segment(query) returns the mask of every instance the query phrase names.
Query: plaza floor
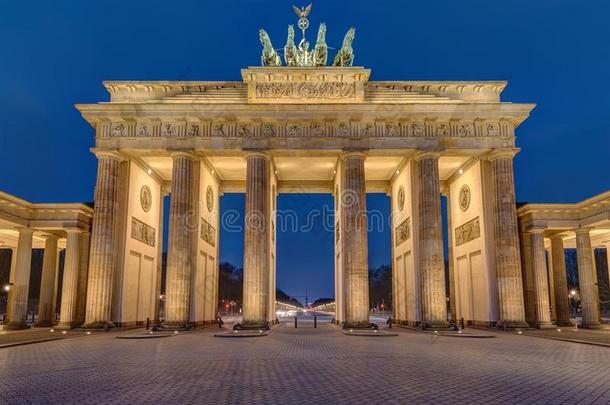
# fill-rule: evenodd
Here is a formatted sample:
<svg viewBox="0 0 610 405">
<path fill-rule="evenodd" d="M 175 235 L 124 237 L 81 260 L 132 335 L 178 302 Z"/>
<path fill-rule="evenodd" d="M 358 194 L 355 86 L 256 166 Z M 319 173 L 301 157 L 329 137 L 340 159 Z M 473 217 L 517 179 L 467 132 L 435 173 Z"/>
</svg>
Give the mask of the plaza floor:
<svg viewBox="0 0 610 405">
<path fill-rule="evenodd" d="M 610 349 L 606 348 L 500 332 L 494 339 L 477 339 L 445 337 L 399 329 L 399 336 L 379 338 L 347 336 L 330 324 L 320 324 L 316 330 L 311 324 L 302 323 L 297 330 L 288 323 L 276 328 L 269 336 L 257 338 L 225 339 L 213 337 L 216 327 L 159 339 L 115 339 L 120 333 L 91 335 L 0 350 L 0 403 L 227 403 L 281 404 L 430 403 L 610 403 Z"/>
</svg>

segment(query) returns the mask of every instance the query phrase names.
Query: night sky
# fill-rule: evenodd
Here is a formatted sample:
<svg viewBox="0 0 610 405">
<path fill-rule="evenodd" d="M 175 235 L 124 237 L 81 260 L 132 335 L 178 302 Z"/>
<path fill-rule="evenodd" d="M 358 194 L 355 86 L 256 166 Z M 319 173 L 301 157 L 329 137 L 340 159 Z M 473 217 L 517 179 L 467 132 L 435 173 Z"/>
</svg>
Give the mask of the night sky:
<svg viewBox="0 0 610 405">
<path fill-rule="evenodd" d="M 518 144 L 523 150 L 515 159 L 516 192 L 519 201 L 573 202 L 610 189 L 610 95 L 608 76 L 610 72 L 610 1 L 541 0 L 483 1 L 431 1 L 421 2 L 389 1 L 323 1 L 312 4 L 310 40 L 313 44 L 319 21 L 328 23 L 327 43 L 337 48 L 350 25 L 356 26 L 355 64 L 372 68 L 372 80 L 509 80 L 509 84 L 502 96 L 505 101 L 538 103 L 530 118 L 517 130 Z M 33 201 L 91 201 L 95 182 L 96 160 L 89 150 L 93 143 L 94 132 L 72 105 L 108 100 L 102 80 L 240 80 L 240 67 L 259 64 L 258 28 L 265 27 L 277 49 L 284 44 L 287 24 L 297 22 L 289 1 L 142 1 L 122 1 L 2 2 L 0 15 L 0 189 Z M 293 295 L 332 296 L 333 262 L 332 234 L 315 227 L 310 233 L 278 234 L 278 286 Z M 280 195 L 278 209 L 296 209 L 300 214 L 311 208 L 333 207 L 331 195 Z M 388 229 L 370 234 L 370 266 L 390 263 L 390 234 Z M 243 234 L 221 234 L 221 259 L 242 266 Z M 381 195 L 368 195 L 368 207 L 389 213 L 389 199 Z M 226 194 L 221 201 L 223 209 L 243 209 L 243 195 Z"/>
</svg>

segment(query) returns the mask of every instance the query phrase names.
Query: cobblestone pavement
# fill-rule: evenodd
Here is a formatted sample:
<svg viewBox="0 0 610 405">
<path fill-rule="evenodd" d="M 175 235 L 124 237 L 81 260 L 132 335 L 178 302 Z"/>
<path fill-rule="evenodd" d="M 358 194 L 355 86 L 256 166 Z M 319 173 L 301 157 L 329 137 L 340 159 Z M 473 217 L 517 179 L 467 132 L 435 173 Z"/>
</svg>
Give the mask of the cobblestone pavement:
<svg viewBox="0 0 610 405">
<path fill-rule="evenodd" d="M 560 339 L 569 339 L 575 341 L 579 341 L 593 343 L 608 346 L 610 349 L 610 327 L 604 330 L 596 330 L 576 329 L 572 327 L 561 327 L 547 330 L 534 330 L 526 331 L 525 333 L 530 335 L 553 338 Z"/>
<path fill-rule="evenodd" d="M 75 337 L 83 337 L 87 335 L 86 331 L 77 329 L 75 330 L 61 330 L 50 327 L 39 327 L 35 328 L 20 330 L 0 330 L 0 349 L 16 345 L 43 341 L 48 340 L 63 339 Z M 111 330 L 111 333 L 133 333 L 133 331 L 144 330 L 143 327 L 139 329 L 117 330 Z M 90 332 L 90 334 L 105 334 L 105 332 Z"/>
<path fill-rule="evenodd" d="M 283 324 L 266 337 L 246 339 L 224 339 L 211 336 L 219 329 L 212 328 L 161 339 L 131 340 L 115 339 L 113 335 L 93 335 L 0 350 L 0 403 L 199 403 L 310 404 L 395 403 L 595 403 L 610 404 L 610 349 L 606 348 L 503 333 L 492 339 L 459 339 L 401 330 L 399 337 L 347 337 L 328 323 L 316 329 L 305 327 L 297 329 Z"/>
</svg>

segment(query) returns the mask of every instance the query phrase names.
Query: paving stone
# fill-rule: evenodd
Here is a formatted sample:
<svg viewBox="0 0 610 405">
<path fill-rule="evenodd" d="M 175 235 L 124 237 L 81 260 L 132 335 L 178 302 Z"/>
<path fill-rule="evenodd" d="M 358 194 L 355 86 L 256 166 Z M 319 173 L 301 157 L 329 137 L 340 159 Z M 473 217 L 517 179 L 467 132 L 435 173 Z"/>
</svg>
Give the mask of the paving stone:
<svg viewBox="0 0 610 405">
<path fill-rule="evenodd" d="M 249 339 L 223 339 L 212 337 L 218 329 L 208 329 L 163 339 L 121 340 L 106 334 L 0 349 L 0 403 L 168 403 L 261 404 L 280 403 L 284 404 L 425 403 L 585 403 L 610 404 L 610 349 L 512 334 L 500 334 L 494 339 L 457 339 L 400 331 L 399 336 L 383 338 L 346 336 L 328 325 L 295 329 L 283 324 L 266 337 Z"/>
</svg>

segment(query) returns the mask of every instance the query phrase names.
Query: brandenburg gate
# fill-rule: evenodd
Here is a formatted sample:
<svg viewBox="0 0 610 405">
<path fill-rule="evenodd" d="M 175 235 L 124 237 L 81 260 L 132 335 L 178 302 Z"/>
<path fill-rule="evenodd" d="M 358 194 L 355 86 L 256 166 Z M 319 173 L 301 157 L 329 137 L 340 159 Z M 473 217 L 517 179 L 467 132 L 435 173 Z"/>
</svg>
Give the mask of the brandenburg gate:
<svg viewBox="0 0 610 405">
<path fill-rule="evenodd" d="M 352 66 L 354 30 L 350 29 L 331 66 L 327 66 L 326 27 L 321 24 L 315 48 L 309 52 L 305 36 L 296 48 L 292 25 L 284 49 L 285 67 L 264 30 L 260 32 L 263 66 L 241 69 L 242 81 L 105 81 L 110 101 L 76 106 L 95 131 L 95 145 L 98 167 L 90 252 L 85 326 L 125 325 L 157 317 L 161 280 L 161 258 L 164 195 L 170 194 L 165 321 L 166 328 L 180 328 L 214 322 L 218 298 L 219 196 L 226 192 L 246 192 L 243 326 L 261 328 L 275 320 L 276 229 L 276 198 L 279 193 L 333 193 L 335 200 L 335 273 L 336 321 L 348 327 L 369 327 L 366 192 L 382 192 L 392 197 L 393 306 L 395 322 L 434 328 L 448 326 L 440 195 L 448 196 L 450 291 L 452 305 L 467 296 L 474 305 L 469 322 L 488 325 L 526 326 L 512 160 L 516 153 L 515 131 L 535 105 L 500 101 L 505 81 L 370 81 L 370 69 Z M 301 9 L 299 27 L 305 33 L 308 9 Z M 468 273 L 468 284 L 459 279 Z"/>
</svg>

